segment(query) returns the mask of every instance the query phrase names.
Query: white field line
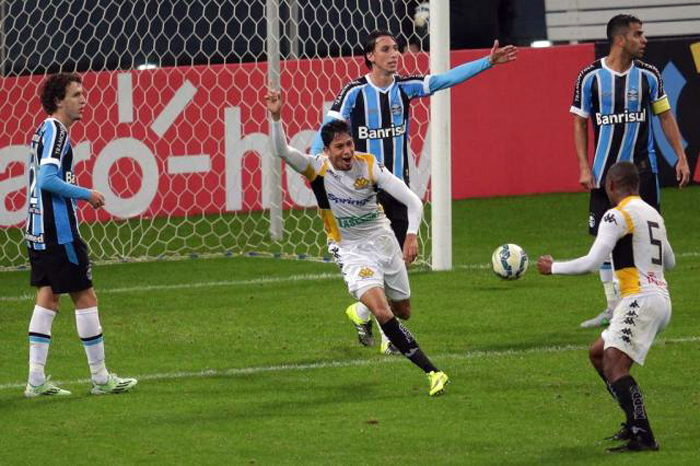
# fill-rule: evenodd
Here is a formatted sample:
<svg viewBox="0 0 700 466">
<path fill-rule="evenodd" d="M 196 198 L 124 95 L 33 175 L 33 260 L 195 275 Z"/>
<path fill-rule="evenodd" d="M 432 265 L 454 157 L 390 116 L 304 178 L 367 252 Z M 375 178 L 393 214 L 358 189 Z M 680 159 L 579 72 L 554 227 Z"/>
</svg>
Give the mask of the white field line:
<svg viewBox="0 0 700 466">
<path fill-rule="evenodd" d="M 167 380 L 218 377 L 233 377 L 265 373 L 308 371 L 316 369 L 337 368 L 378 365 L 405 362 L 404 358 L 391 357 L 378 359 L 359 359 L 344 361 L 327 361 L 305 364 L 292 364 L 237 368 L 222 370 L 209 369 L 198 371 L 189 371 L 134 375 L 139 381 L 154 380 Z M 439 355 L 431 358 L 437 360 L 462 360 L 481 359 L 549 353 L 556 353 L 570 351 L 582 351 L 587 349 L 589 345 L 565 345 L 561 346 L 538 347 L 522 350 L 474 351 L 463 353 L 451 353 Z M 690 336 L 677 338 L 659 339 L 653 346 L 663 346 L 667 343 L 675 344 L 692 343 L 700 343 L 700 336 Z M 73 385 L 90 383 L 90 379 L 85 378 L 76 380 L 62 381 L 53 381 L 58 385 Z M 25 388 L 26 383 L 13 382 L 13 383 L 0 384 L 0 390 Z"/>
<path fill-rule="evenodd" d="M 334 272 L 332 273 L 306 274 L 300 274 L 283 277 L 278 277 L 260 278 L 244 280 L 230 280 L 199 282 L 194 282 L 174 284 L 147 285 L 117 288 L 97 288 L 98 295 L 108 294 L 131 293 L 170 290 L 177 290 L 216 287 L 233 286 L 242 286 L 264 284 L 272 284 L 290 282 L 315 281 L 333 279 L 341 279 L 340 273 Z M 0 297 L 0 303 L 5 302 L 14 302 L 30 300 L 34 299 L 34 294 L 29 292 L 18 295 Z M 473 263 L 469 264 L 456 264 L 453 269 L 462 270 L 468 270 L 489 269 L 491 264 L 485 263 Z M 691 257 L 700 256 L 700 252 L 687 252 L 676 255 L 679 257 Z M 415 270 L 410 273 L 425 273 L 430 271 L 427 268 L 422 270 Z"/>
</svg>

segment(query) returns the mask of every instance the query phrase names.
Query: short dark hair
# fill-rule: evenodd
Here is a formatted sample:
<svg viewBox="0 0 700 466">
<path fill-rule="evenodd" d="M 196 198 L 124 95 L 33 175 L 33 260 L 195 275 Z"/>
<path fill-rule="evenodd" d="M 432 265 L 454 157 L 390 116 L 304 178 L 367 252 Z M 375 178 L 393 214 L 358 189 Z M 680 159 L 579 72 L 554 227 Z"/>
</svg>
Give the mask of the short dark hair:
<svg viewBox="0 0 700 466">
<path fill-rule="evenodd" d="M 619 14 L 610 19 L 607 25 L 606 33 L 610 45 L 612 45 L 615 36 L 626 33 L 632 23 L 637 23 L 641 25 L 642 21 L 638 18 L 632 15 L 626 14 Z"/>
<path fill-rule="evenodd" d="M 352 135 L 350 125 L 344 120 L 332 120 L 324 125 L 321 129 L 321 137 L 324 145 L 327 149 L 338 134 L 345 134 Z"/>
<path fill-rule="evenodd" d="M 606 180 L 613 180 L 618 191 L 633 193 L 639 192 L 640 179 L 638 171 L 635 165 L 630 162 L 617 162 L 610 167 L 606 176 Z"/>
<path fill-rule="evenodd" d="M 386 30 L 375 30 L 369 34 L 365 41 L 363 51 L 365 64 L 368 69 L 372 70 L 372 64 L 366 56 L 374 51 L 376 44 L 377 40 L 382 37 L 391 37 L 394 41 L 398 43 L 397 39 L 393 34 Z"/>
<path fill-rule="evenodd" d="M 40 97 L 42 106 L 46 113 L 50 115 L 56 112 L 57 108 L 58 108 L 56 102 L 63 100 L 66 96 L 67 89 L 72 81 L 82 85 L 82 78 L 77 73 L 58 73 L 47 78 L 42 85 L 40 92 Z"/>
</svg>

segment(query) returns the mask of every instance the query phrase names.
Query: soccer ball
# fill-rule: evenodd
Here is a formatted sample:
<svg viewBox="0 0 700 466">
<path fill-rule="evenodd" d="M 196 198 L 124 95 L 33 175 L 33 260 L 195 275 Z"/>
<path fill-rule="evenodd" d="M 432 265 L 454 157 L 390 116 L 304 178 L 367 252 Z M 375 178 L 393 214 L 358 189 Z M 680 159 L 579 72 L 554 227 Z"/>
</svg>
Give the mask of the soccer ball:
<svg viewBox="0 0 700 466">
<path fill-rule="evenodd" d="M 513 280 L 520 278 L 526 271 L 529 263 L 527 255 L 523 249 L 517 245 L 513 244 L 505 244 L 500 246 L 493 252 L 491 260 L 493 272 L 502 279 Z"/>
</svg>

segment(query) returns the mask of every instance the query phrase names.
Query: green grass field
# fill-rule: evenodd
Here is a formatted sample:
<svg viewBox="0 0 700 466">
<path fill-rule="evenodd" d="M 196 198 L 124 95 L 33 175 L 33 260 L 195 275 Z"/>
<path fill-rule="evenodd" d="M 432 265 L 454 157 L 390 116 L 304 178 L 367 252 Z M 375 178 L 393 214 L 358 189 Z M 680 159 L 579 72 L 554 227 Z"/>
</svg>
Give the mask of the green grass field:
<svg viewBox="0 0 700 466">
<path fill-rule="evenodd" d="M 601 440 L 616 431 L 623 417 L 587 361 L 587 347 L 599 331 L 580 329 L 577 324 L 605 307 L 598 276 L 542 277 L 533 269 L 537 255 L 551 252 L 555 258 L 571 258 L 586 252 L 592 239 L 586 234 L 587 195 L 578 194 L 458 201 L 453 206 L 455 271 L 437 273 L 418 270 L 411 273 L 414 314 L 408 325 L 427 354 L 452 378 L 446 395 L 432 400 L 423 373 L 403 358 L 381 356 L 377 348 L 361 348 L 343 311 L 352 302 L 333 264 L 239 257 L 96 266 L 94 276 L 106 342 L 108 367 L 119 374 L 141 379 L 133 393 L 108 397 L 90 396 L 87 365 L 67 297 L 55 322 L 47 372 L 74 394 L 65 398 L 24 399 L 22 392 L 27 370 L 27 328 L 33 305 L 27 270 L 0 273 L 0 464 L 526 464 L 697 464 L 700 402 L 699 373 L 700 328 L 696 300 L 700 263 L 700 187 L 664 190 L 664 209 L 670 240 L 677 254 L 677 268 L 667 274 L 674 306 L 672 322 L 650 353 L 645 367 L 632 370 L 644 393 L 661 452 L 611 456 Z M 531 270 L 517 282 L 499 281 L 486 266 L 494 247 L 505 242 L 519 243 L 531 256 Z"/>
</svg>

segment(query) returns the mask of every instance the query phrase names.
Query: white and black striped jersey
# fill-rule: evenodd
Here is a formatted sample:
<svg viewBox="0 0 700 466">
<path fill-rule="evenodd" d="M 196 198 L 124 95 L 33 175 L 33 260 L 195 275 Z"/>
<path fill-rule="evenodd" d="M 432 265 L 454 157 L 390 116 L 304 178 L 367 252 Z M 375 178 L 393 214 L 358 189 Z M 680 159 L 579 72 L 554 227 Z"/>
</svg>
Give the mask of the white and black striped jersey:
<svg viewBox="0 0 700 466">
<path fill-rule="evenodd" d="M 619 161 L 630 161 L 641 167 L 647 166 L 657 174 L 657 163 L 655 153 L 653 132 L 651 126 L 651 117 L 670 110 L 670 105 L 664 90 L 662 78 L 658 70 L 653 66 L 636 59 L 625 73 L 619 73 L 609 68 L 605 62 L 605 58 L 601 58 L 582 70 L 579 74 L 575 83 L 573 103 L 569 111 L 584 118 L 592 118 L 595 137 L 595 155 L 592 170 L 596 188 L 602 187 L 602 181 L 610 166 Z"/>
</svg>

